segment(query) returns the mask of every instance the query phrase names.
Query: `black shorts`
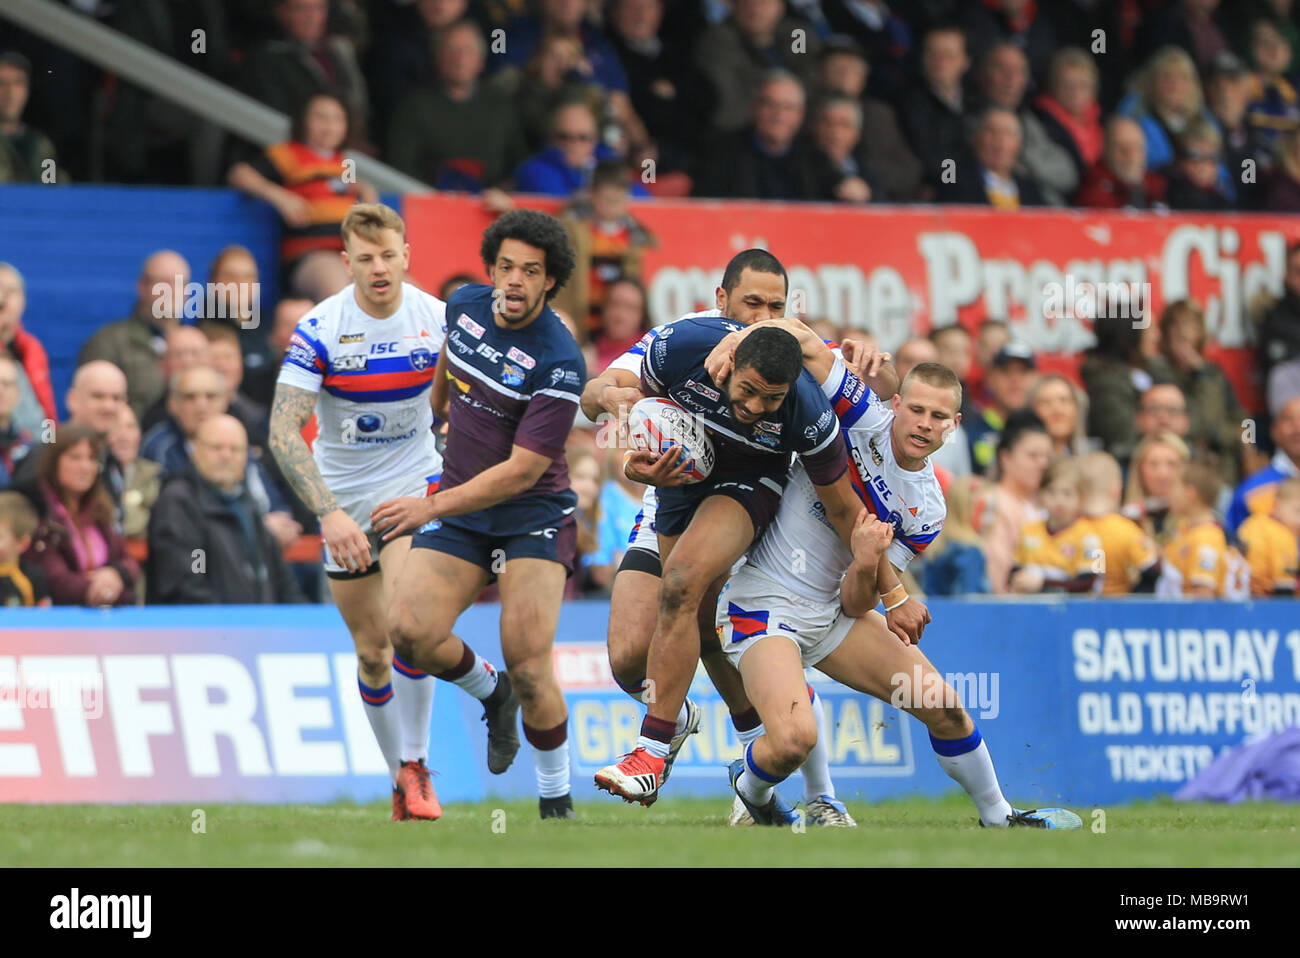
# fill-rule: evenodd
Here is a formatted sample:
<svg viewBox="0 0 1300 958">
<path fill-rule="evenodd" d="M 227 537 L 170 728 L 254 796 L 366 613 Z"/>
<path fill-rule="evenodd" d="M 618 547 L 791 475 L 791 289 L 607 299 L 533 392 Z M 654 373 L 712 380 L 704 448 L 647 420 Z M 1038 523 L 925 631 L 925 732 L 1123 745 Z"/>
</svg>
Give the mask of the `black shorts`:
<svg viewBox="0 0 1300 958">
<path fill-rule="evenodd" d="M 658 505 L 655 518 L 656 532 L 667 537 L 675 537 L 684 532 L 700 504 L 709 496 L 725 496 L 738 502 L 747 512 L 753 524 L 755 540 L 775 517 L 787 476 L 786 470 L 779 472 L 757 472 L 712 476 L 698 483 L 657 489 Z"/>
<path fill-rule="evenodd" d="M 564 566 L 567 575 L 572 575 L 575 566 L 577 532 L 575 516 L 570 514 L 530 530 L 503 534 L 494 534 L 457 521 L 458 517 L 436 520 L 422 528 L 412 541 L 412 548 L 428 548 L 460 558 L 484 569 L 489 573 L 489 582 L 494 581 L 509 560 L 520 558 L 536 558 L 558 562 Z"/>
</svg>

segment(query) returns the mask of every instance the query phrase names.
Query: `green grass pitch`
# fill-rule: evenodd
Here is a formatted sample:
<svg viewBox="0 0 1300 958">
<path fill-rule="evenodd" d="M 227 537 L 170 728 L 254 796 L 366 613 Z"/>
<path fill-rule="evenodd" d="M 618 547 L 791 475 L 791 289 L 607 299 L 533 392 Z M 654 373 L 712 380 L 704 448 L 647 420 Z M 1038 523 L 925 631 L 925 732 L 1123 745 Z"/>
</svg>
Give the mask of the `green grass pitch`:
<svg viewBox="0 0 1300 958">
<path fill-rule="evenodd" d="M 577 802 L 578 821 L 539 821 L 535 801 L 448 805 L 438 823 L 390 823 L 387 804 L 271 805 L 208 805 L 197 818 L 193 806 L 0 806 L 0 866 L 174 866 L 185 867 L 266 866 L 540 866 L 633 867 L 676 866 L 964 866 L 1247 867 L 1300 865 L 1300 806 L 1269 803 L 1222 806 L 1159 801 L 1106 808 L 1104 821 L 1089 808 L 1075 808 L 1086 824 L 1080 832 L 993 831 L 976 828 L 974 810 L 963 795 L 934 800 L 846 801 L 859 828 L 789 830 L 725 827 L 727 800 L 665 798 L 648 810 L 603 798 Z"/>
</svg>

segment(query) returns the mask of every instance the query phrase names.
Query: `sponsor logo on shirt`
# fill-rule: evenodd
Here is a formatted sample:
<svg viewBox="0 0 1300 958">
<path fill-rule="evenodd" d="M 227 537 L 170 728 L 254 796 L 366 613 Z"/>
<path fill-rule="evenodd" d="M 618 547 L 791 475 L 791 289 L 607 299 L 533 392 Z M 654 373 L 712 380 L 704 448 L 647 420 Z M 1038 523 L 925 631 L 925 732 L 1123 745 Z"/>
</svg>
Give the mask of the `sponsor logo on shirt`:
<svg viewBox="0 0 1300 958">
<path fill-rule="evenodd" d="M 865 392 L 866 388 L 865 384 L 857 377 L 850 372 L 846 377 L 844 388 L 842 393 L 847 399 L 850 404 L 856 404 L 861 400 Z"/>
<path fill-rule="evenodd" d="M 512 346 L 506 353 L 506 357 L 510 360 L 517 363 L 524 368 L 530 370 L 534 369 L 536 365 L 536 360 L 528 354 L 524 352 L 516 347 Z"/>
<path fill-rule="evenodd" d="M 309 368 L 314 368 L 316 356 L 313 350 L 301 341 L 291 340 L 287 355 L 287 361 L 291 363 Z"/>
<path fill-rule="evenodd" d="M 486 329 L 467 315 L 462 313 L 457 320 L 457 326 L 465 330 L 476 339 L 481 339 Z"/>
<path fill-rule="evenodd" d="M 474 352 L 485 357 L 491 362 L 495 364 L 501 360 L 502 355 L 501 351 L 497 350 L 486 343 L 480 343 Z"/>
<path fill-rule="evenodd" d="M 367 368 L 368 357 L 364 354 L 351 354 L 337 357 L 332 364 L 333 371 L 340 372 L 359 371 Z"/>
<path fill-rule="evenodd" d="M 365 338 L 365 333 L 350 333 L 341 335 L 339 339 L 339 344 L 350 344 L 363 342 Z"/>
<path fill-rule="evenodd" d="M 868 445 L 870 449 L 873 463 L 878 467 L 883 464 L 883 457 L 876 445 L 876 439 L 873 437 L 868 440 Z"/>
<path fill-rule="evenodd" d="M 565 370 L 563 379 L 566 384 L 578 386 L 582 385 L 582 381 L 576 370 Z"/>
<path fill-rule="evenodd" d="M 510 363 L 505 363 L 502 368 L 501 377 L 503 384 L 510 386 L 519 386 L 523 384 L 525 377 L 524 371 L 520 368 Z"/>
<path fill-rule="evenodd" d="M 399 352 L 400 341 L 391 341 L 372 344 L 369 351 L 370 355 L 394 354 Z"/>
<path fill-rule="evenodd" d="M 775 449 L 780 447 L 780 437 L 766 433 L 755 431 L 752 435 L 752 439 L 757 443 L 766 447 Z"/>
<path fill-rule="evenodd" d="M 712 401 L 717 401 L 720 397 L 720 393 L 716 390 L 689 378 L 685 384 L 686 388 L 703 396 Z"/>
<path fill-rule="evenodd" d="M 783 423 L 760 420 L 754 424 L 754 429 L 770 433 L 776 435 L 780 435 Z"/>
</svg>

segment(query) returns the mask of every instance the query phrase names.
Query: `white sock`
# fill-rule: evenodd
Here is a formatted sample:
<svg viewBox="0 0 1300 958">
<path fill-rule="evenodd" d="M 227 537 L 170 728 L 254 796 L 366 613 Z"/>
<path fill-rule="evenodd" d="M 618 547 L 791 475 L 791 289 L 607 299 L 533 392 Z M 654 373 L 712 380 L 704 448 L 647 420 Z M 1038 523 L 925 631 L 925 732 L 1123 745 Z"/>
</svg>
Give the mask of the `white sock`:
<svg viewBox="0 0 1300 958">
<path fill-rule="evenodd" d="M 981 819 L 986 827 L 1006 827 L 1006 817 L 1012 813 L 1012 808 L 1001 792 L 989 751 L 977 727 L 969 737 L 959 740 L 946 740 L 930 739 L 940 765 L 948 775 L 960 784 L 975 803 Z"/>
<path fill-rule="evenodd" d="M 427 760 L 434 693 L 436 684 L 430 675 L 411 666 L 394 655 L 392 681 L 401 730 L 401 745 L 400 756 L 402 761 Z"/>
<path fill-rule="evenodd" d="M 636 747 L 644 749 L 648 754 L 661 759 L 666 759 L 670 748 L 670 743 L 664 742 L 650 738 L 644 735 L 639 735 L 636 742 Z"/>
<path fill-rule="evenodd" d="M 737 739 L 742 748 L 745 749 L 765 733 L 765 726 L 761 723 L 751 729 L 742 731 L 736 728 L 735 732 Z"/>
<path fill-rule="evenodd" d="M 567 737 L 567 720 L 552 730 L 542 732 L 523 724 L 525 736 L 533 750 L 538 792 L 540 799 L 555 798 L 570 794 L 570 781 L 569 748 Z"/>
<path fill-rule="evenodd" d="M 390 772 L 390 777 L 395 781 L 400 767 L 402 738 L 399 708 L 395 702 L 394 691 L 391 683 L 377 689 L 367 686 L 358 674 L 358 685 L 365 713 Z"/>
<path fill-rule="evenodd" d="M 753 744 L 746 746 L 744 761 L 746 767 L 738 778 L 736 787 L 740 794 L 752 804 L 759 806 L 765 805 L 771 798 L 778 780 L 769 772 L 759 769 L 767 778 L 761 777 L 755 771 L 758 767 L 752 756 Z"/>
<path fill-rule="evenodd" d="M 456 678 L 444 679 L 456 685 L 475 698 L 481 700 L 488 698 L 497 687 L 497 673 L 491 663 L 481 657 L 466 646 L 467 653 L 473 656 L 473 662 L 470 668 L 462 675 Z M 437 677 L 444 678 L 445 672 Z"/>
<path fill-rule="evenodd" d="M 810 802 L 823 795 L 835 798 L 835 792 L 829 769 L 830 743 L 831 736 L 826 708 L 820 696 L 814 690 L 811 702 L 818 729 L 817 742 L 801 768 L 805 791 L 805 801 Z"/>
</svg>

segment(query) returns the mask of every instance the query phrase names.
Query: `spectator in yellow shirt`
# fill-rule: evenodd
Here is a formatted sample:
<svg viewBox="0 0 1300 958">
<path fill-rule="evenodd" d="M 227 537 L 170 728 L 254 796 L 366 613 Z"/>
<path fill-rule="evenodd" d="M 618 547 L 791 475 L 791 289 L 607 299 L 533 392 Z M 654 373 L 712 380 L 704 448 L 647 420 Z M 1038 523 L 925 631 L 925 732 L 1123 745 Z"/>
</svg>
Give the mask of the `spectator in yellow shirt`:
<svg viewBox="0 0 1300 958">
<path fill-rule="evenodd" d="M 1238 529 L 1238 537 L 1251 573 L 1251 595 L 1256 596 L 1297 596 L 1297 576 L 1300 563 L 1300 478 L 1289 478 L 1278 484 L 1272 508 L 1269 514 L 1257 513 L 1246 519 Z"/>
<path fill-rule="evenodd" d="M 1156 593 L 1165 596 L 1190 596 L 1240 599 L 1249 594 L 1249 570 L 1239 553 L 1229 545 L 1223 528 L 1211 510 L 1221 484 L 1218 474 L 1203 462 L 1189 462 L 1171 489 L 1171 518 L 1177 522 L 1177 532 L 1164 549 L 1162 573 Z"/>
<path fill-rule="evenodd" d="M 1046 470 L 1040 496 L 1046 514 L 1044 518 L 1023 525 L 1014 558 L 1015 568 L 1010 577 L 1010 591 L 1023 594 L 1043 592 L 1082 592 L 1090 590 L 1103 567 L 1099 541 L 1081 512 L 1080 475 L 1073 460 L 1057 460 Z"/>
<path fill-rule="evenodd" d="M 1081 509 L 1097 539 L 1101 555 L 1102 566 L 1094 591 L 1106 596 L 1153 592 L 1159 575 L 1158 555 L 1150 537 L 1137 523 L 1121 514 L 1122 473 L 1117 461 L 1110 453 L 1095 451 L 1076 457 L 1081 479 Z"/>
</svg>

